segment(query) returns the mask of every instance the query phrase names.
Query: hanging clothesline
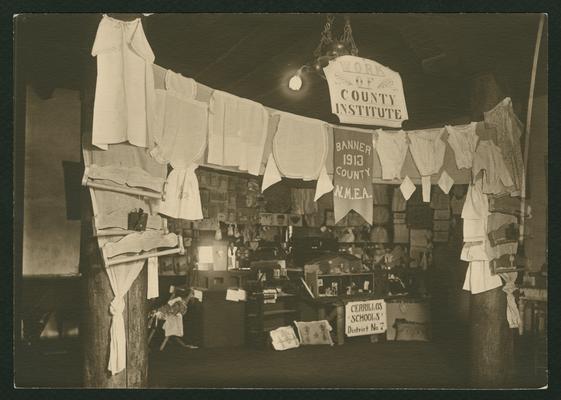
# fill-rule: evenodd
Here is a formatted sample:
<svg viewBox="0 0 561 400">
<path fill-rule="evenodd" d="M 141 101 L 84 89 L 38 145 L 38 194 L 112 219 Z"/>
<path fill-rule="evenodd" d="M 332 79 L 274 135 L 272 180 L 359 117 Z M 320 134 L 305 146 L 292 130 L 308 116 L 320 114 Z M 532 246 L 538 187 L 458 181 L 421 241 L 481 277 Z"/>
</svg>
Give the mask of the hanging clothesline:
<svg viewBox="0 0 561 400">
<path fill-rule="evenodd" d="M 447 142 L 443 165 L 441 169 L 438 173 L 431 176 L 431 184 L 437 184 L 441 171 L 446 171 L 456 184 L 468 184 L 471 180 L 471 171 L 468 167 L 460 169 L 457 167 L 454 154 Z M 403 176 L 408 176 L 416 184 L 421 184 L 421 176 L 417 167 L 409 151 L 408 151 L 402 168 Z M 373 180 L 374 183 L 392 184 L 397 185 L 401 184 L 402 180 L 398 179 L 382 179 L 381 172 L 381 166 L 379 158 L 374 151 Z M 156 89 L 164 89 L 164 78 L 167 71 L 164 67 L 155 64 L 153 65 L 154 75 L 154 82 Z M 201 83 L 196 82 L 197 100 L 209 102 L 212 92 L 216 90 Z M 376 129 L 358 128 L 324 122 L 330 129 L 331 136 L 333 128 L 343 128 L 346 130 L 363 133 L 376 134 Z M 329 176 L 333 176 L 333 142 L 330 137 L 328 144 L 328 151 L 326 159 L 326 168 Z M 205 156 L 200 166 L 230 172 L 240 173 L 241 172 L 238 168 L 207 163 Z M 265 106 L 263 107 L 271 114 L 281 113 L 292 114 Z M 260 175 L 264 175 L 266 158 L 264 158 L 260 171 Z"/>
</svg>

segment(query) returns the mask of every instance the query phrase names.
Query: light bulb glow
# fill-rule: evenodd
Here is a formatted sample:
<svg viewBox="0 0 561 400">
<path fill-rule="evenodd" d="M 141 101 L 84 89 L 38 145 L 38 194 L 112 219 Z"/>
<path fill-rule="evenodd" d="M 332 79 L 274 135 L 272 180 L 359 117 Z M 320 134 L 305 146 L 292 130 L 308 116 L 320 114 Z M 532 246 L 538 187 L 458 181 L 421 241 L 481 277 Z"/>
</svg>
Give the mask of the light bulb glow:
<svg viewBox="0 0 561 400">
<path fill-rule="evenodd" d="M 289 88 L 294 91 L 299 91 L 301 88 L 303 83 L 301 78 L 299 74 L 295 74 L 297 75 L 292 76 L 289 81 Z"/>
</svg>

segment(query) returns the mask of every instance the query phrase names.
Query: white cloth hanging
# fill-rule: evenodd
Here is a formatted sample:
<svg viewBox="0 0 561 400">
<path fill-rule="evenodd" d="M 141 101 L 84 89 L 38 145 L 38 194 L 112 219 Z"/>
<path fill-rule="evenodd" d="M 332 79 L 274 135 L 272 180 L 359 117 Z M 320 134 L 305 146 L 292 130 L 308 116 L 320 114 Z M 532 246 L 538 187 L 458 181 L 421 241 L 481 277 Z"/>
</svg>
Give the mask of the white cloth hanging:
<svg viewBox="0 0 561 400">
<path fill-rule="evenodd" d="M 253 175 L 259 175 L 266 140 L 268 132 L 269 113 L 262 105 L 256 102 L 238 97 L 225 92 L 215 90 L 211 96 L 209 107 L 208 142 L 208 163 L 225 166 L 234 166 Z"/>
<path fill-rule="evenodd" d="M 158 261 L 158 256 L 148 258 L 147 263 L 147 299 L 150 299 L 159 297 L 159 284 Z"/>
<path fill-rule="evenodd" d="M 513 191 L 514 187 L 514 183 L 506 166 L 504 160 L 503 155 L 499 147 L 494 144 L 491 140 L 481 140 L 473 157 L 472 175 L 475 180 L 480 171 L 484 171 L 482 178 L 482 189 L 484 193 L 495 194 L 499 194 Z"/>
<path fill-rule="evenodd" d="M 414 161 L 421 175 L 422 191 L 423 202 L 430 202 L 431 175 L 438 173 L 443 164 L 446 146 L 441 137 L 444 132 L 444 128 L 431 129 L 412 131 L 408 132 L 408 137 L 410 142 L 409 147 Z"/>
<path fill-rule="evenodd" d="M 476 131 L 477 122 L 473 122 L 469 124 L 457 126 L 446 125 L 445 127 L 448 133 L 448 141 L 454 153 L 456 161 L 456 164 L 459 169 L 464 168 L 471 168 L 473 161 L 473 155 L 477 146 L 478 138 Z"/>
<path fill-rule="evenodd" d="M 469 263 L 464 282 L 463 290 L 469 291 L 473 294 L 481 293 L 502 286 L 501 278 L 497 275 L 492 275 L 490 269 L 488 261 L 473 261 Z"/>
<path fill-rule="evenodd" d="M 153 71 L 152 67 L 155 57 L 145 35 L 140 18 L 132 21 L 121 21 L 104 15 L 98 27 L 91 55 L 97 58 L 97 76 L 93 115 L 92 136 L 92 144 L 107 151 L 109 144 L 113 144 L 128 141 L 132 144 L 141 147 L 146 147 L 150 145 L 148 121 L 152 120 L 155 97 Z"/>
<path fill-rule="evenodd" d="M 377 138 L 375 147 L 377 151 L 380 160 L 382 171 L 382 179 L 401 179 L 401 172 L 407 153 L 408 145 L 406 133 L 402 130 L 396 132 L 394 131 L 384 131 L 379 128 L 376 132 L 377 134 Z"/>
<path fill-rule="evenodd" d="M 193 163 L 192 165 L 185 169 L 173 169 L 170 173 L 166 181 L 165 198 L 160 203 L 159 212 L 173 218 L 191 220 L 198 220 L 203 219 L 202 207 L 201 203 L 198 180 L 194 170 L 199 166 Z"/>
<path fill-rule="evenodd" d="M 109 311 L 112 317 L 110 332 L 110 350 L 109 355 L 108 370 L 114 375 L 120 372 L 126 368 L 126 335 L 123 316 L 124 307 L 125 307 L 124 297 L 139 274 L 143 267 L 145 260 L 137 261 L 113 265 L 105 267 L 114 296 L 109 307 Z M 102 247 L 107 243 L 120 239 L 120 237 L 98 237 L 99 246 Z"/>
<path fill-rule="evenodd" d="M 308 180 L 313 180 L 318 178 L 321 170 L 325 165 L 328 149 L 329 137 L 327 124 L 323 121 L 294 115 L 289 113 L 279 112 L 280 118 L 276 134 L 273 139 L 273 152 L 277 167 L 284 177 Z"/>
<path fill-rule="evenodd" d="M 203 155 L 207 145 L 208 115 L 208 104 L 192 99 L 196 93 L 196 85 L 193 80 L 167 70 L 166 77 L 166 90 L 157 90 L 155 112 L 153 128 L 156 146 L 150 152 L 151 156 L 161 164 L 169 163 L 175 169 L 184 169 L 200 159 Z"/>
<path fill-rule="evenodd" d="M 502 290 L 506 293 L 507 299 L 507 305 L 506 314 L 508 323 L 510 328 L 518 328 L 521 322 L 521 319 L 518 307 L 513 293 L 517 288 L 515 282 L 518 276 L 518 272 L 508 272 L 499 274 L 501 278 L 505 281 L 505 285 L 504 285 Z"/>
</svg>

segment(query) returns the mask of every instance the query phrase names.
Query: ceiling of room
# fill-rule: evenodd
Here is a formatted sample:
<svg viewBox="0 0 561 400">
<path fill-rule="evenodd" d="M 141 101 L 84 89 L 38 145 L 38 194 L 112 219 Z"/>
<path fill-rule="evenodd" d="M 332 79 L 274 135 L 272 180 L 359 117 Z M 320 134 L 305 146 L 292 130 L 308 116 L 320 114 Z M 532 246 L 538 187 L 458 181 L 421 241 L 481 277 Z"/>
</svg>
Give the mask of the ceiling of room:
<svg viewBox="0 0 561 400">
<path fill-rule="evenodd" d="M 413 128 L 442 123 L 451 123 L 469 115 L 469 80 L 480 73 L 493 72 L 514 102 L 526 103 L 539 16 L 535 14 L 375 14 L 350 14 L 354 38 L 361 56 L 378 61 L 401 74 L 410 118 L 404 127 Z M 266 106 L 336 123 L 337 119 L 331 112 L 327 83 L 316 76 L 305 77 L 303 90 L 294 93 L 287 88 L 288 77 L 303 64 L 311 60 L 326 19 L 325 14 L 154 14 L 143 19 L 145 32 L 155 54 L 157 64 L 181 73 L 209 86 L 260 102 Z M 25 14 L 16 18 L 16 72 L 39 90 L 49 91 L 54 87 L 80 89 L 84 81 L 84 72 L 94 61 L 90 53 L 101 14 Z M 538 74 L 537 93 L 547 92 L 546 73 Z M 342 33 L 343 15 L 336 15 L 334 33 L 338 36 Z M 545 72 L 547 63 L 547 46 L 542 46 L 540 69 Z"/>
</svg>

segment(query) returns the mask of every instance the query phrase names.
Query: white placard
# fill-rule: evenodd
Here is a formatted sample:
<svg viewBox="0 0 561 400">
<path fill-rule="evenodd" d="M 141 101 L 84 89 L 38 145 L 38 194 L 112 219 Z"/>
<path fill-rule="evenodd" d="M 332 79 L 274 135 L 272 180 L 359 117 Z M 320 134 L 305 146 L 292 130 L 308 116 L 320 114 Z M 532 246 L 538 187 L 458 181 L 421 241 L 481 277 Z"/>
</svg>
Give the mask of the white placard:
<svg viewBox="0 0 561 400">
<path fill-rule="evenodd" d="M 346 55 L 330 61 L 329 65 L 323 69 L 329 85 L 332 112 L 337 115 L 342 123 L 382 126 L 398 128 L 402 126 L 402 122 L 408 119 L 408 115 L 401 77 L 398 73 L 372 60 Z"/>
<path fill-rule="evenodd" d="M 385 332 L 387 327 L 386 306 L 386 302 L 382 299 L 380 300 L 375 300 L 352 302 L 347 303 L 345 309 L 345 334 L 350 337 L 352 336 L 371 335 Z"/>
<path fill-rule="evenodd" d="M 193 297 L 199 301 L 202 302 L 203 300 L 203 292 L 200 290 L 194 289 L 193 292 Z"/>
</svg>

